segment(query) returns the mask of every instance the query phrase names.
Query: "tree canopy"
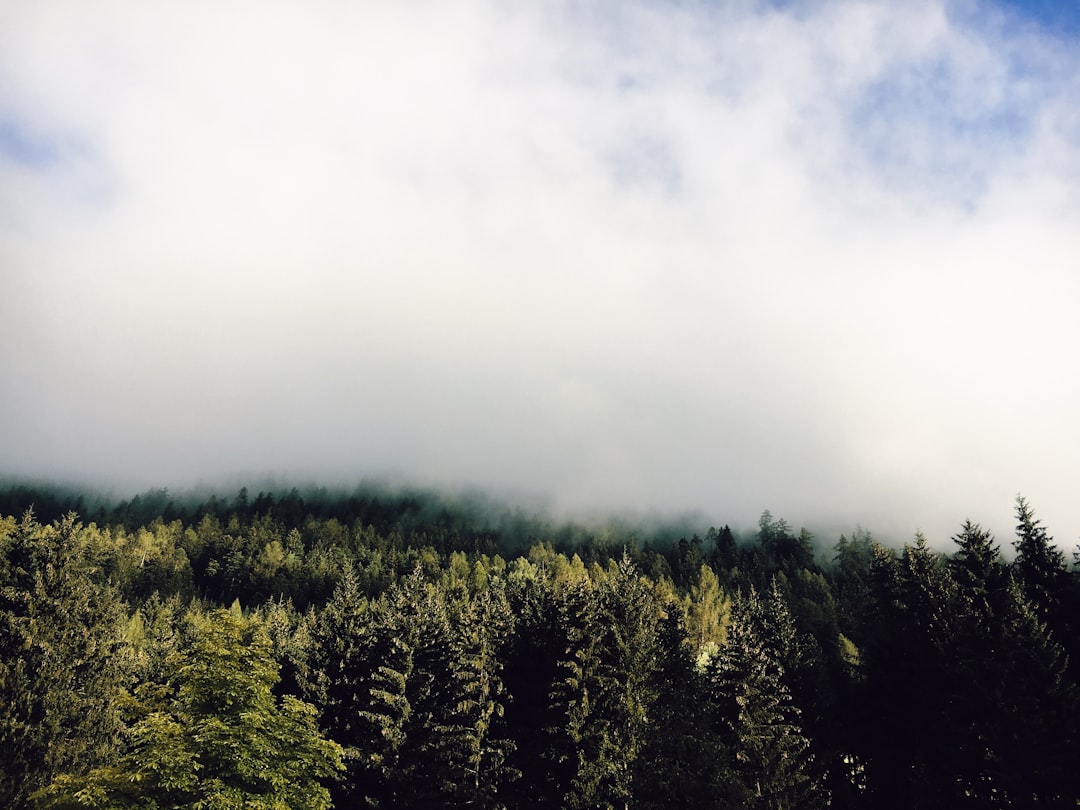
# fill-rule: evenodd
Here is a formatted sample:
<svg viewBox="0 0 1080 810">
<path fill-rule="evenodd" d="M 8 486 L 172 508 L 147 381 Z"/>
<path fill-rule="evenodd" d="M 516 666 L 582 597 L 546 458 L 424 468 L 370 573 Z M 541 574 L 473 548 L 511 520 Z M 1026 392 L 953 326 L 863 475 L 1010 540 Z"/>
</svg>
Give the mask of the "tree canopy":
<svg viewBox="0 0 1080 810">
<path fill-rule="evenodd" d="M 687 536 L 618 525 L 593 532 L 518 516 L 497 528 L 474 512 L 406 496 L 338 499 L 266 493 L 177 504 L 162 490 L 88 515 L 0 515 L 0 802 L 16 810 L 214 808 L 445 807 L 732 808 L 1076 806 L 1080 715 L 1075 614 L 1080 582 L 1026 500 L 1018 499 L 1015 557 L 1007 560 L 992 534 L 971 520 L 960 525 L 950 551 L 937 551 L 921 533 L 900 549 L 882 546 L 862 527 L 836 540 L 830 561 L 822 541 L 765 512 L 755 532 L 741 536 L 726 526 Z"/>
</svg>

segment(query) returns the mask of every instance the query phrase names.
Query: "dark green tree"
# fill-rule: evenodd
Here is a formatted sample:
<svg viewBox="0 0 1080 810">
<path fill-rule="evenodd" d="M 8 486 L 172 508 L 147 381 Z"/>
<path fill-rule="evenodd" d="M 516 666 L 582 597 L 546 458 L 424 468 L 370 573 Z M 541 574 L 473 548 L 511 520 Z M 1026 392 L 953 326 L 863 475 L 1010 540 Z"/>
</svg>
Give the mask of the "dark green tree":
<svg viewBox="0 0 1080 810">
<path fill-rule="evenodd" d="M 496 583 L 470 598 L 450 614 L 449 678 L 441 719 L 436 727 L 440 782 L 446 795 L 441 801 L 446 805 L 488 808 L 501 807 L 503 788 L 519 774 L 507 762 L 514 747 L 502 722 L 507 698 L 501 674 L 503 667 L 501 655 L 514 623 L 502 585 Z"/>
<path fill-rule="evenodd" d="M 899 557 L 892 551 L 875 544 L 870 579 L 873 602 L 870 631 L 862 651 L 862 671 L 865 677 L 861 685 L 858 712 L 862 718 L 855 752 L 865 757 L 870 796 L 879 807 L 938 807 L 943 796 L 953 796 L 953 775 L 943 756 L 945 741 L 941 720 L 947 707 L 951 679 L 943 640 L 952 637 L 956 590 L 942 555 L 930 548 L 923 534 L 917 532 L 915 545 L 906 545 Z"/>
<path fill-rule="evenodd" d="M 506 707 L 506 723 L 515 745 L 508 762 L 521 776 L 508 786 L 507 806 L 522 808 L 562 806 L 562 797 L 570 778 L 568 771 L 571 758 L 562 725 L 564 714 L 550 697 L 555 684 L 561 680 L 563 671 L 560 662 L 566 650 L 565 624 L 560 620 L 560 608 L 566 606 L 541 568 L 522 556 L 512 563 L 508 572 L 507 595 L 514 618 L 513 631 L 504 650 L 504 682 L 511 699 Z"/>
<path fill-rule="evenodd" d="M 117 696 L 123 676 L 119 649 L 123 611 L 117 591 L 105 579 L 100 562 L 102 539 L 96 529 L 83 527 L 72 514 L 43 527 L 28 510 L 21 521 L 0 520 L 0 805 L 10 808 L 25 808 L 29 794 L 63 772 L 102 763 L 112 752 L 119 726 Z"/>
<path fill-rule="evenodd" d="M 763 609 L 757 594 L 753 591 L 736 602 L 727 641 L 718 654 L 708 665 L 706 674 L 715 715 L 714 722 L 725 749 L 731 757 L 728 772 L 738 786 L 738 807 L 775 809 L 825 807 L 828 798 L 820 786 L 810 749 L 810 740 L 804 736 L 799 721 L 799 710 L 792 702 L 784 678 L 784 669 L 760 634 L 760 616 Z"/>
<path fill-rule="evenodd" d="M 651 706 L 651 720 L 645 747 L 635 762 L 634 791 L 634 806 L 648 810 L 675 807 L 711 808 L 739 808 L 744 798 L 740 783 L 728 770 L 729 755 L 713 725 L 708 685 L 695 659 L 709 660 L 709 653 L 695 655 L 695 644 L 688 639 L 681 605 L 674 601 L 663 604 L 663 612 L 658 629 L 656 684 L 656 699 Z"/>
<path fill-rule="evenodd" d="M 829 575 L 831 589 L 837 604 L 837 618 L 842 632 L 857 644 L 863 643 L 872 606 L 870 587 L 871 566 L 874 558 L 872 533 L 858 527 L 852 534 L 850 540 L 842 534 L 834 549 L 834 566 Z"/>
<path fill-rule="evenodd" d="M 957 587 L 950 633 L 939 642 L 951 678 L 939 728 L 940 755 L 954 776 L 953 801 L 958 805 L 983 807 L 1014 806 L 1072 806 L 1080 788 L 1069 780 L 1070 764 L 1078 756 L 1074 718 L 1077 712 L 1075 688 L 1068 680 L 1064 650 L 1052 637 L 1019 584 L 1007 572 L 989 532 L 968 521 L 954 539 L 960 549 L 948 562 Z"/>
<path fill-rule="evenodd" d="M 572 776 L 564 799 L 568 807 L 625 807 L 633 801 L 635 766 L 649 736 L 652 706 L 657 696 L 658 628 L 662 612 L 648 583 L 641 578 L 627 555 L 596 585 L 584 580 L 567 592 L 567 655 L 562 662 L 566 677 L 557 685 L 556 697 L 565 711 L 564 730 L 570 744 Z"/>
<path fill-rule="evenodd" d="M 1041 619 L 1049 624 L 1052 631 L 1062 635 L 1067 633 L 1067 622 L 1062 609 L 1068 602 L 1067 593 L 1070 583 L 1064 555 L 1053 542 L 1047 530 L 1035 516 L 1032 507 L 1022 496 L 1018 496 L 1016 504 L 1017 525 L 1016 529 L 1017 539 L 1013 544 L 1016 551 L 1013 569 L 1025 592 L 1034 605 Z"/>
</svg>

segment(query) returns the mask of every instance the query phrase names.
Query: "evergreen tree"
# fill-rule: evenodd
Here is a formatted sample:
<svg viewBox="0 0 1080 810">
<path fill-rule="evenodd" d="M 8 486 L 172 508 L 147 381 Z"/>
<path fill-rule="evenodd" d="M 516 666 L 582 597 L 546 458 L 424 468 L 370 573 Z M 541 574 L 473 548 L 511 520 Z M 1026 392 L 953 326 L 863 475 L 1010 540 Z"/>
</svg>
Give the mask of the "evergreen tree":
<svg viewBox="0 0 1080 810">
<path fill-rule="evenodd" d="M 725 571 L 736 565 L 737 551 L 734 535 L 729 526 L 725 525 L 719 531 L 713 526 L 706 534 L 706 542 L 710 544 L 711 549 L 709 557 L 710 564 L 718 571 Z"/>
<path fill-rule="evenodd" d="M 1067 776 L 1078 753 L 1074 718 L 1077 710 L 1075 688 L 1067 679 L 1065 652 L 1051 636 L 1017 582 L 1009 577 L 989 533 L 968 521 L 954 540 L 960 548 L 949 564 L 958 589 L 956 615 L 950 636 L 942 640 L 942 655 L 952 677 L 939 731 L 942 759 L 955 777 L 954 801 L 971 806 L 1072 806 L 1080 792 L 1080 787 Z"/>
<path fill-rule="evenodd" d="M 849 539 L 842 534 L 835 547 L 834 567 L 830 574 L 831 589 L 837 601 L 837 615 L 840 631 L 859 645 L 863 642 L 872 607 L 872 599 L 870 589 L 870 573 L 874 557 L 872 536 L 870 532 L 858 527 Z"/>
<path fill-rule="evenodd" d="M 729 771 L 739 786 L 739 806 L 779 810 L 825 806 L 827 799 L 814 773 L 810 742 L 803 734 L 798 721 L 799 713 L 784 682 L 784 669 L 759 634 L 758 618 L 762 610 L 757 593 L 751 592 L 736 603 L 727 641 L 706 671 L 720 738 L 732 758 Z"/>
<path fill-rule="evenodd" d="M 969 520 L 964 523 L 959 533 L 953 539 L 959 549 L 947 562 L 948 569 L 956 585 L 956 596 L 959 601 L 958 608 L 966 625 L 961 629 L 969 636 L 992 637 L 998 629 L 997 623 L 1006 607 L 1009 576 L 1000 555 L 1000 550 L 987 530 Z"/>
<path fill-rule="evenodd" d="M 505 665 L 503 677 L 510 700 L 506 707 L 506 725 L 514 743 L 508 763 L 521 776 L 508 786 L 507 806 L 521 808 L 562 806 L 562 797 L 571 777 L 567 772 L 570 760 L 563 730 L 561 708 L 550 697 L 564 671 L 560 664 L 566 649 L 565 625 L 560 620 L 560 609 L 566 602 L 557 599 L 551 581 L 543 575 L 541 568 L 523 557 L 512 563 L 509 570 L 507 596 L 514 617 L 513 630 L 503 653 Z"/>
<path fill-rule="evenodd" d="M 429 787 L 413 784 L 414 769 L 421 764 L 417 750 L 425 743 L 414 730 L 425 725 L 417 703 L 426 698 L 417 661 L 424 621 L 432 619 L 434 611 L 427 585 L 418 569 L 372 605 L 371 614 L 353 642 L 355 652 L 341 669 L 343 702 L 341 714 L 333 718 L 332 726 L 350 733 L 342 739 L 355 751 L 348 776 L 357 793 L 341 797 L 352 803 L 363 801 L 375 807 L 407 807 L 412 790 L 421 791 Z"/>
<path fill-rule="evenodd" d="M 708 565 L 701 564 L 696 580 L 690 587 L 686 602 L 686 621 L 688 633 L 696 651 L 714 652 L 725 641 L 727 625 L 730 621 L 731 601 L 721 588 L 719 578 Z"/>
<path fill-rule="evenodd" d="M 894 552 L 875 545 L 871 576 L 874 628 L 862 650 L 864 680 L 861 685 L 858 712 L 863 716 L 855 751 L 865 756 L 870 795 L 877 806 L 915 808 L 939 806 L 943 796 L 952 796 L 954 781 L 945 757 L 948 742 L 943 734 L 941 719 L 945 713 L 951 682 L 944 639 L 950 638 L 955 605 L 954 586 L 941 555 L 929 548 L 925 537 L 917 532 L 915 545 L 907 545 L 898 559 Z"/>
<path fill-rule="evenodd" d="M 341 748 L 318 735 L 314 708 L 290 696 L 275 700 L 272 690 L 278 676 L 269 638 L 257 621 L 243 618 L 238 611 L 219 609 L 205 615 L 193 612 L 187 618 L 190 640 L 176 657 L 175 691 L 166 705 L 133 722 L 117 763 L 96 768 L 84 775 L 63 775 L 37 795 L 41 807 L 61 809 L 85 806 L 115 808 L 176 808 L 182 810 L 235 807 L 250 810 L 328 810 L 331 796 L 322 781 L 333 778 L 341 767 Z"/>
<path fill-rule="evenodd" d="M 1041 620 L 1047 623 L 1051 630 L 1067 643 L 1072 637 L 1070 617 L 1066 615 L 1064 608 L 1070 605 L 1069 591 L 1071 584 L 1064 555 L 1053 543 L 1048 531 L 1034 515 L 1032 508 L 1022 496 L 1018 496 L 1016 506 L 1018 524 L 1016 528 L 1017 540 L 1013 543 L 1016 553 L 1013 569 L 1026 594 L 1033 604 Z"/>
<path fill-rule="evenodd" d="M 658 626 L 661 612 L 647 583 L 640 578 L 627 555 L 595 586 L 584 579 L 566 593 L 568 654 L 562 662 L 566 677 L 556 686 L 555 697 L 563 708 L 572 776 L 564 799 L 568 807 L 628 806 L 633 798 L 635 765 L 647 741 L 651 720 L 651 707 L 656 698 Z"/>
<path fill-rule="evenodd" d="M 359 748 L 362 738 L 360 712 L 367 708 L 370 670 L 367 628 L 370 622 L 369 602 L 361 591 L 355 568 L 347 563 L 341 572 L 340 580 L 329 601 L 317 617 L 313 633 L 309 663 L 300 680 L 302 695 L 320 709 L 320 726 L 330 737 L 343 746 L 343 755 L 346 769 L 340 781 L 332 787 L 335 804 L 340 806 L 358 794 L 360 786 L 357 782 Z"/>
<path fill-rule="evenodd" d="M 440 780 L 446 793 L 445 804 L 474 807 L 502 807 L 502 787 L 518 775 L 507 763 L 514 746 L 501 722 L 507 698 L 501 676 L 502 665 L 500 655 L 514 623 L 502 588 L 496 585 L 476 594 L 453 615 L 451 627 L 448 692 L 442 721 L 437 728 L 439 739 L 437 750 L 440 766 Z"/>
<path fill-rule="evenodd" d="M 707 686 L 699 668 L 695 665 L 692 642 L 687 640 L 683 612 L 679 604 L 669 600 L 665 605 L 658 629 L 658 667 L 654 675 L 657 696 L 652 706 L 652 719 L 645 747 L 635 763 L 634 790 L 634 806 L 648 810 L 675 807 L 709 808 L 714 807 L 733 808 L 741 806 L 743 797 L 738 780 L 731 777 L 725 765 L 730 758 L 712 724 Z"/>
<path fill-rule="evenodd" d="M 119 653 L 122 610 L 117 591 L 104 579 L 98 560 L 101 540 L 96 530 L 83 528 L 72 513 L 50 525 L 42 526 L 29 510 L 20 521 L 0 521 L 0 804 L 11 809 L 25 807 L 29 793 L 65 771 L 99 764 L 110 756 L 119 726 L 116 698 L 123 675 Z"/>
</svg>

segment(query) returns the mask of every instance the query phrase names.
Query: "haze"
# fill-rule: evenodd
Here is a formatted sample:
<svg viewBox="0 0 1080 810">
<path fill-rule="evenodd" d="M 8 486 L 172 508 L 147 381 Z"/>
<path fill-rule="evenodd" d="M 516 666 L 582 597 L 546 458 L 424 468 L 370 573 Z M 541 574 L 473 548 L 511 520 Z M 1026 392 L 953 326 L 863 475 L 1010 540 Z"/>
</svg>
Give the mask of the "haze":
<svg viewBox="0 0 1080 810">
<path fill-rule="evenodd" d="M 940 546 L 970 517 L 1011 541 L 1013 499 L 1022 491 L 1065 549 L 1079 538 L 1080 382 L 1080 50 L 1073 21 L 1018 4 L 919 2 L 385 2 L 71 3 L 47 0 L 0 9 L 0 472 L 141 489 L 268 474 L 335 483 L 370 477 L 539 497 L 558 510 L 699 510 L 719 521 L 751 525 L 764 508 L 796 525 L 867 527 L 900 543 L 920 527 Z"/>
</svg>

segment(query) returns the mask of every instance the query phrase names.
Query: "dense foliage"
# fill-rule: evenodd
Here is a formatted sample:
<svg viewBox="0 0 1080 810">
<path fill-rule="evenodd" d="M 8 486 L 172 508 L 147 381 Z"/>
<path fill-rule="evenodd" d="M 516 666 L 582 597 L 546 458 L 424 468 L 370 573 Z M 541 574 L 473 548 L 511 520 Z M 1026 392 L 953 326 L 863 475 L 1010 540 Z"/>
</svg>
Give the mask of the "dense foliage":
<svg viewBox="0 0 1080 810">
<path fill-rule="evenodd" d="M 727 527 L 687 538 L 617 526 L 593 530 L 411 494 L 264 493 L 181 503 L 159 490 L 116 505 L 42 488 L 11 487 L 0 495 L 0 614 L 0 806 L 15 808 L 192 808 L 653 807 L 782 808 L 1075 807 L 1080 800 L 1079 579 L 1025 500 L 1018 498 L 1016 552 L 1007 560 L 991 535 L 971 521 L 960 526 L 951 553 L 936 552 L 920 534 L 902 550 L 884 548 L 862 529 L 825 547 L 765 512 L 754 535 L 738 539 Z"/>
</svg>

